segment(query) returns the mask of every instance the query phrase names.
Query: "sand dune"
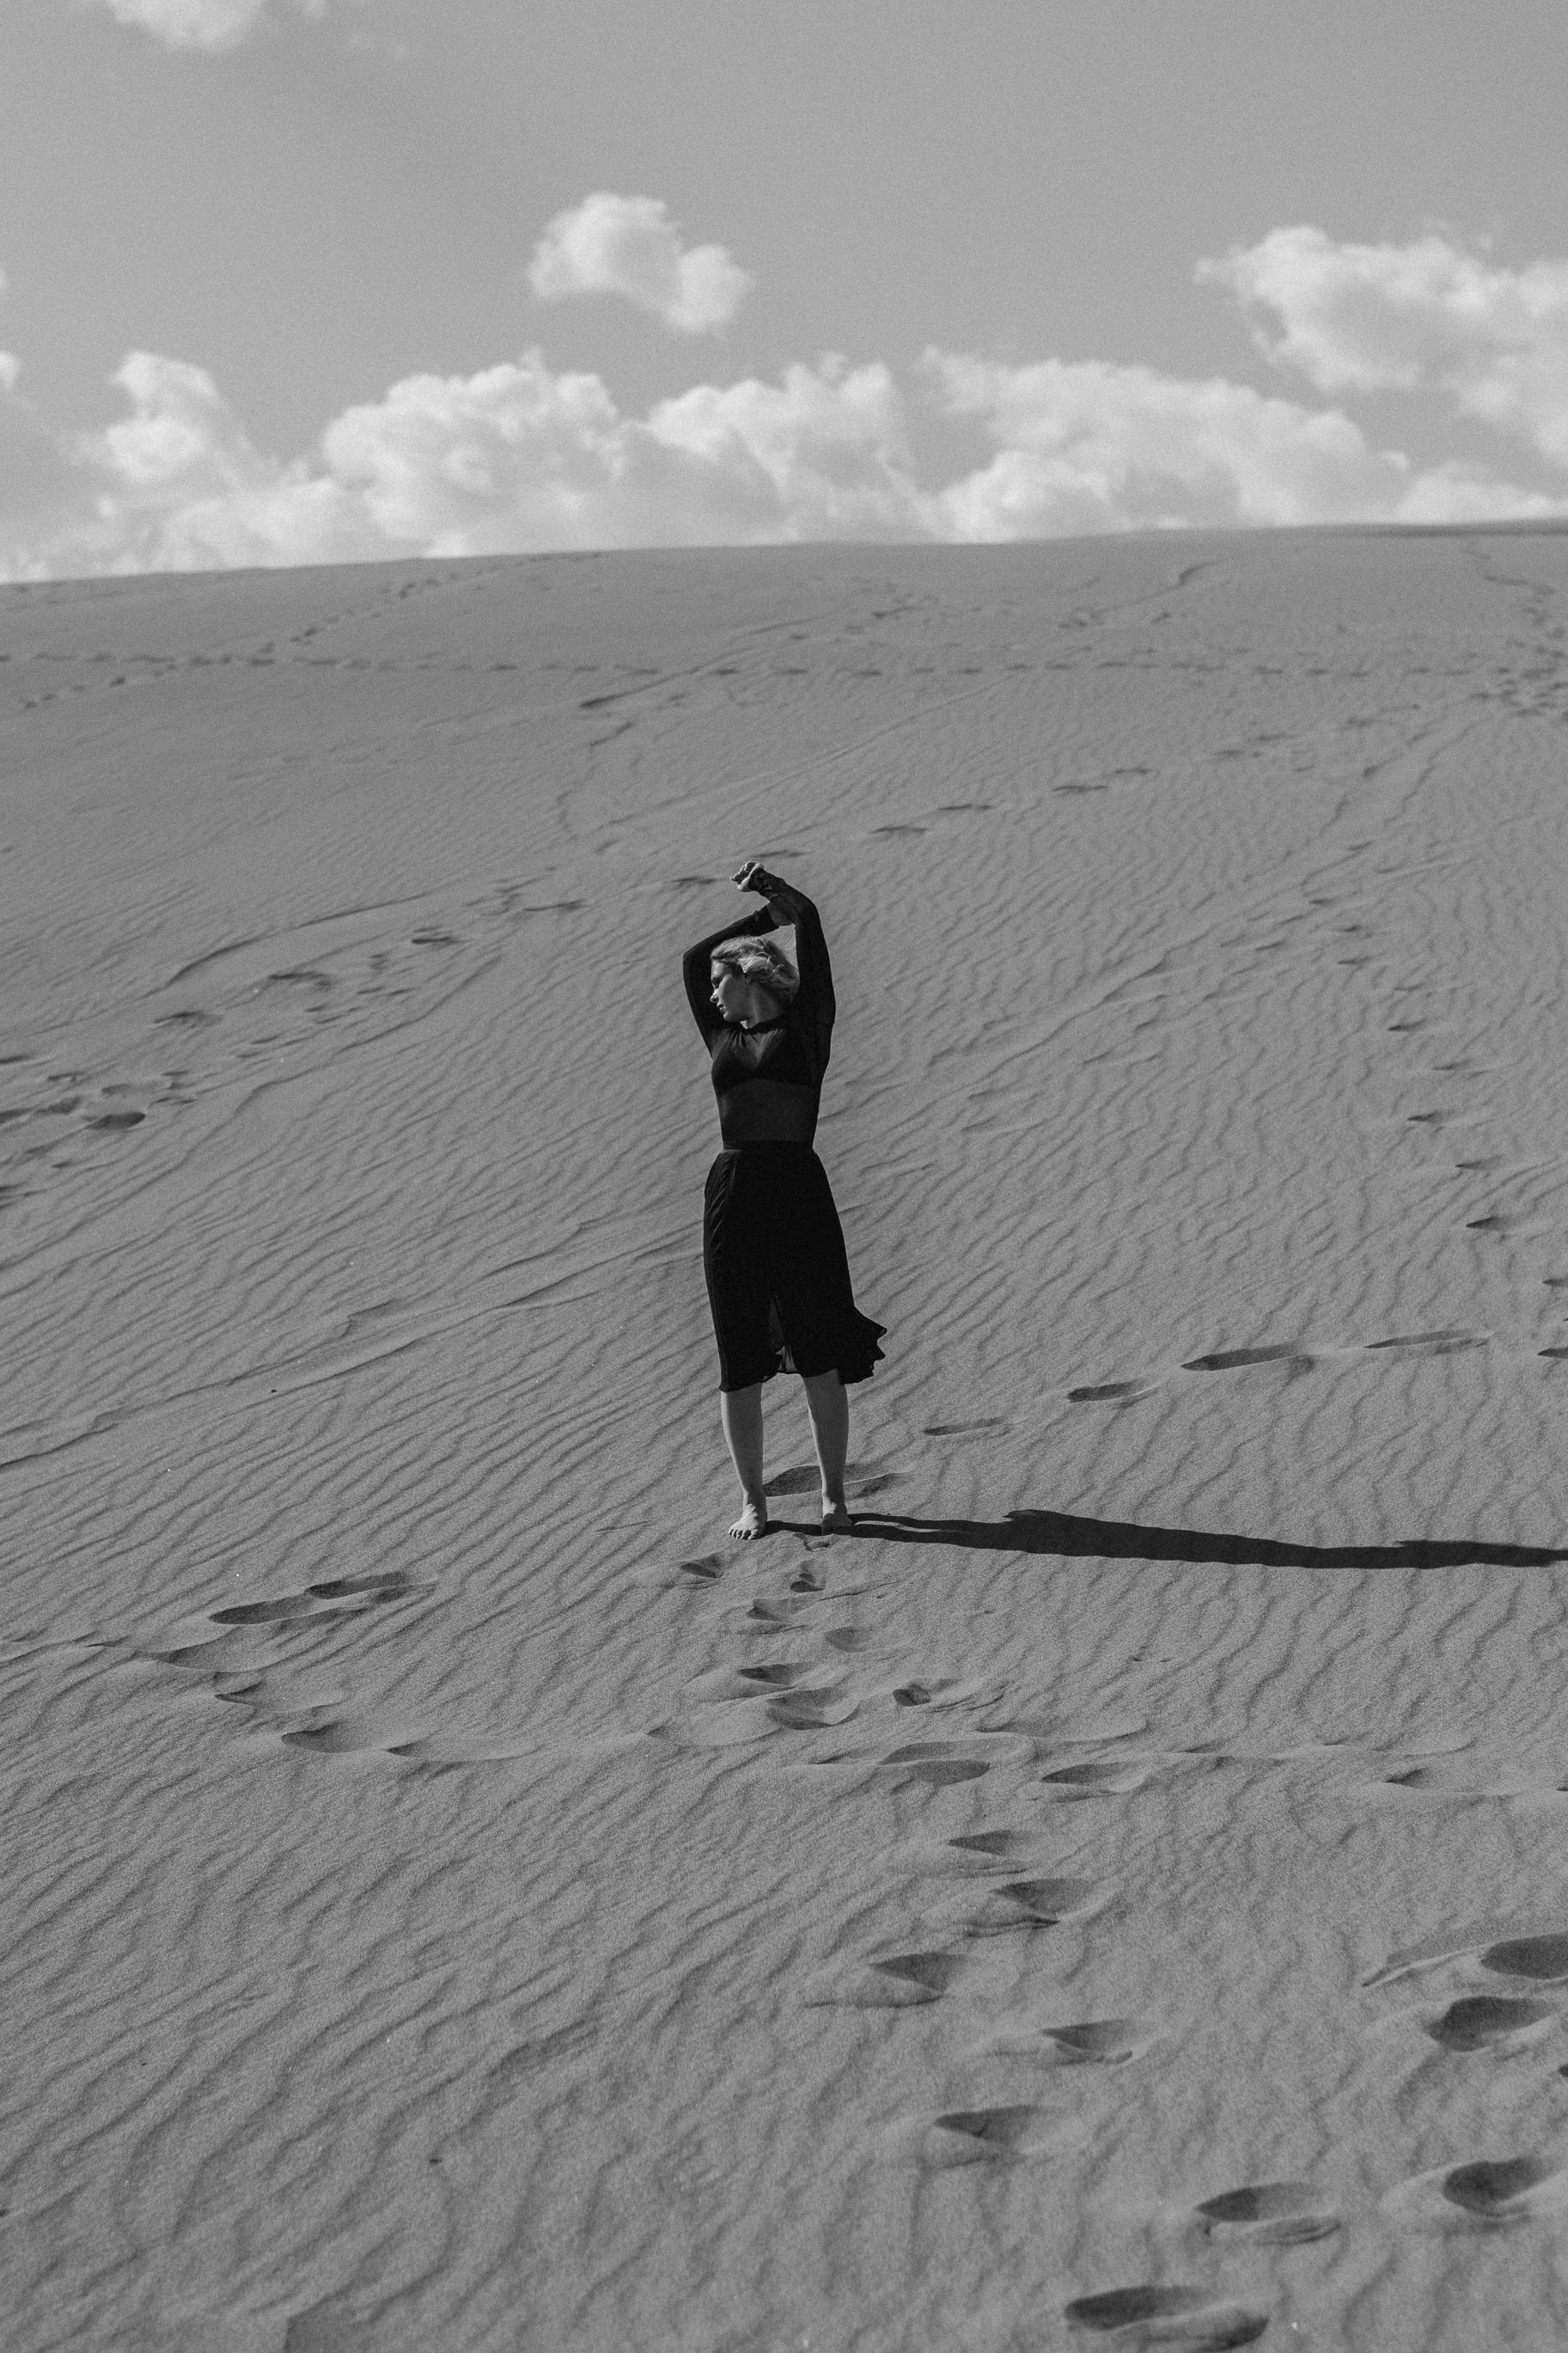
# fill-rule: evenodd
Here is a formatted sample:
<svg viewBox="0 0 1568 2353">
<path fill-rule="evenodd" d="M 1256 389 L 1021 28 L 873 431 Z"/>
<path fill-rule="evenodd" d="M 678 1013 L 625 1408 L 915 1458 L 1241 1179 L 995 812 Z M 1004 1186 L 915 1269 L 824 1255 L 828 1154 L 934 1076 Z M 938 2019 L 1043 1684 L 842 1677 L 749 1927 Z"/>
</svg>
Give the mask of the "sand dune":
<svg viewBox="0 0 1568 2353">
<path fill-rule="evenodd" d="M 1568 2329 L 1568 535 L 1484 532 L 1156 539 L 969 552 L 826 550 L 507 561 L 35 587 L 0 592 L 0 1244 L 6 1873 L 3 2287 L 16 2353 L 888 2353 L 1294 2343 L 1400 2353 L 1552 2345 Z M 819 1537 L 796 1385 L 769 1397 L 776 1532 L 732 1550 L 698 1237 L 715 1115 L 678 957 L 736 903 L 722 878 L 748 854 L 782 865 L 823 909 L 842 1008 L 819 1142 L 889 1360 L 855 1399 L 853 1535 Z"/>
</svg>

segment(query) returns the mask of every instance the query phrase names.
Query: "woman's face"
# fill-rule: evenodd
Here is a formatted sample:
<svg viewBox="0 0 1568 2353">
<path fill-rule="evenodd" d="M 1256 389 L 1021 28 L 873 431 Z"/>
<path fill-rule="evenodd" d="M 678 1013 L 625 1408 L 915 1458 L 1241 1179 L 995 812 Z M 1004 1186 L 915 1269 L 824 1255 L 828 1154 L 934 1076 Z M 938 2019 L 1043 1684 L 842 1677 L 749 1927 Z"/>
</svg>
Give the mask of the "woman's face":
<svg viewBox="0 0 1568 2353">
<path fill-rule="evenodd" d="M 715 963 L 711 965 L 712 1001 L 726 1023 L 738 1024 L 752 1013 L 754 984 L 733 965 Z"/>
</svg>

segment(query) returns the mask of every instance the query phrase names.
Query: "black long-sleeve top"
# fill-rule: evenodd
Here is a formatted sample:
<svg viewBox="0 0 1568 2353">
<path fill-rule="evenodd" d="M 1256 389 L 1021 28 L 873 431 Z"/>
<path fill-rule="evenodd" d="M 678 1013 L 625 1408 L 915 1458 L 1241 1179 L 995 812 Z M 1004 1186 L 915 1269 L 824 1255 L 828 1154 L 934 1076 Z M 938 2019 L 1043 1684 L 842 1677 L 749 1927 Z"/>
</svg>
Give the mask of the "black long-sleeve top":
<svg viewBox="0 0 1568 2353">
<path fill-rule="evenodd" d="M 813 1143 L 822 1081 L 828 1061 L 836 1007 L 829 957 L 819 917 L 814 903 L 792 888 L 774 892 L 774 901 L 795 926 L 799 992 L 775 1019 L 747 1030 L 725 1022 L 712 1001 L 710 963 L 712 950 L 731 939 L 766 934 L 780 927 L 770 906 L 731 923 L 689 948 L 683 960 L 683 976 L 689 1004 L 710 1054 L 723 1143 L 727 1147 L 754 1142 Z"/>
</svg>

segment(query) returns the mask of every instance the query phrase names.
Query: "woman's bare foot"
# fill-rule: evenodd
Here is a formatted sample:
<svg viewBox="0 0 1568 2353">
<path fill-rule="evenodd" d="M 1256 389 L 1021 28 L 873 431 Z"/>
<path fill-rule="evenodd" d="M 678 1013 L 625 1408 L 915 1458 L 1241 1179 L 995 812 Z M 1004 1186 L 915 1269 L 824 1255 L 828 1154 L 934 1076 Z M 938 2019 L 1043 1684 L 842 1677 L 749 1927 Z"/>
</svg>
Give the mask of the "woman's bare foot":
<svg viewBox="0 0 1568 2353">
<path fill-rule="evenodd" d="M 835 1500 L 824 1495 L 821 1506 L 821 1525 L 824 1534 L 845 1533 L 849 1531 L 852 1525 L 847 1504 L 842 1497 Z"/>
<path fill-rule="evenodd" d="M 748 1541 L 766 1535 L 768 1524 L 765 1501 L 746 1501 L 738 1517 L 727 1532 L 731 1541 Z"/>
</svg>

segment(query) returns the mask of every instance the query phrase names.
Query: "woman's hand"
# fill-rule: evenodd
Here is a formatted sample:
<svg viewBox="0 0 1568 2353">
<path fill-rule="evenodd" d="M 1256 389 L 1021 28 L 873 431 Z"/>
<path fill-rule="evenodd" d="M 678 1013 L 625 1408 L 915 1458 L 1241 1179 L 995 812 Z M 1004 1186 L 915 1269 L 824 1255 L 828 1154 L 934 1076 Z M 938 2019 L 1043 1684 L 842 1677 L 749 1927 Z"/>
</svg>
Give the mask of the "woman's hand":
<svg viewBox="0 0 1568 2353">
<path fill-rule="evenodd" d="M 758 860 L 748 860 L 732 879 L 737 888 L 752 892 L 764 898 L 772 906 L 776 904 L 786 908 L 795 895 L 791 886 L 768 871 Z"/>
</svg>

